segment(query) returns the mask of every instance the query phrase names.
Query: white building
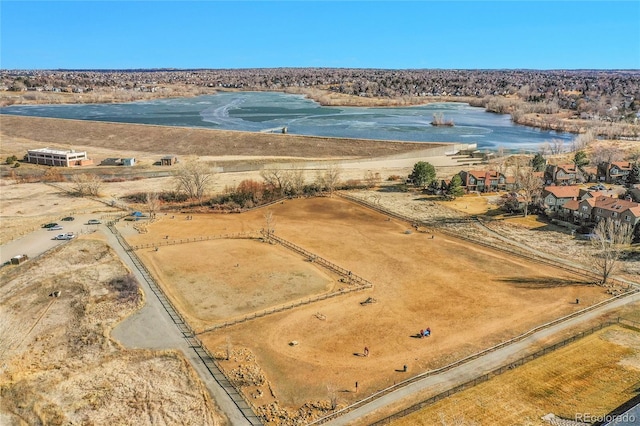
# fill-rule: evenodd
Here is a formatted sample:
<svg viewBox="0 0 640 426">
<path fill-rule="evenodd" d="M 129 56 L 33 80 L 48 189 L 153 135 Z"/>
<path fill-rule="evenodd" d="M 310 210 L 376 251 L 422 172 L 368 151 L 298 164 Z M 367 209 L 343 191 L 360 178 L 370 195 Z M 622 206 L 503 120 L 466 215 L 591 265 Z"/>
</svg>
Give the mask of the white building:
<svg viewBox="0 0 640 426">
<path fill-rule="evenodd" d="M 40 149 L 28 150 L 27 155 L 27 161 L 30 163 L 46 165 L 67 167 L 88 165 L 93 164 L 92 160 L 88 158 L 86 152 L 77 152 L 73 150 L 68 151 L 64 150 L 58 150 L 46 148 L 42 148 Z"/>
</svg>

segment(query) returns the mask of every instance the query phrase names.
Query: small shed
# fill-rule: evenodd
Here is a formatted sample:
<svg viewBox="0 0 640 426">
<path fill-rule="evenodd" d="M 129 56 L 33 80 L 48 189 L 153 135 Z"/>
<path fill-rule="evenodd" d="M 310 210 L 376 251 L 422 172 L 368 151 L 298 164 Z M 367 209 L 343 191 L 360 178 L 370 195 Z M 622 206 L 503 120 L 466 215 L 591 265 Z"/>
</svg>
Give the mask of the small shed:
<svg viewBox="0 0 640 426">
<path fill-rule="evenodd" d="M 122 165 L 125 166 L 134 166 L 135 164 L 135 158 L 131 157 L 132 158 L 123 158 L 122 161 Z"/>
<path fill-rule="evenodd" d="M 120 158 L 105 158 L 105 159 L 101 161 L 100 165 L 107 166 L 118 166 L 122 164 L 122 159 Z"/>
<path fill-rule="evenodd" d="M 163 157 L 160 159 L 160 165 L 165 166 L 170 166 L 175 164 L 176 162 L 177 164 L 177 157 L 172 155 L 168 155 Z"/>
<path fill-rule="evenodd" d="M 14 265 L 20 264 L 28 260 L 28 256 L 25 254 L 21 254 L 23 255 L 18 255 L 11 258 L 11 264 L 16 264 Z"/>
</svg>

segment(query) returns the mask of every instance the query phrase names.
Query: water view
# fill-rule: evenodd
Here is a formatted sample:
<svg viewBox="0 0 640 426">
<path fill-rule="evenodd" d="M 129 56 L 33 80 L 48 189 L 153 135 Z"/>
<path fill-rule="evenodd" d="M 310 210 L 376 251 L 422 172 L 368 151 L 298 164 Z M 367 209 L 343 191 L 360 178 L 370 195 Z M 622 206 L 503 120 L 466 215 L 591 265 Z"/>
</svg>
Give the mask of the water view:
<svg viewBox="0 0 640 426">
<path fill-rule="evenodd" d="M 572 134 L 541 130 L 513 124 L 509 116 L 485 112 L 483 108 L 479 108 L 460 103 L 441 103 L 410 107 L 378 108 L 344 107 L 325 107 L 302 96 L 271 92 L 233 92 L 189 98 L 167 99 L 119 104 L 33 105 L 18 105 L 1 108 L 0 113 L 7 114 L 114 122 L 246 131 L 280 131 L 284 126 L 290 134 L 420 142 L 449 142 L 476 143 L 481 150 L 494 150 L 500 147 L 510 150 L 537 151 L 543 143 L 559 138 L 569 143 L 573 138 Z M 435 114 L 441 114 L 445 121 L 452 120 L 455 126 L 431 126 Z"/>
</svg>

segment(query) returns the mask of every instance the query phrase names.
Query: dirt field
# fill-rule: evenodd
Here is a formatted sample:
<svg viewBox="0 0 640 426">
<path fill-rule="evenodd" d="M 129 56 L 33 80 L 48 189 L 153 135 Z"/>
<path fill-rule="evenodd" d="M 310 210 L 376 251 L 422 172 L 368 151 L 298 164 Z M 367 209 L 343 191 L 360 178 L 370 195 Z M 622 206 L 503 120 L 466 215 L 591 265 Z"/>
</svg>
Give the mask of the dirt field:
<svg viewBox="0 0 640 426">
<path fill-rule="evenodd" d="M 128 286 L 124 284 L 128 272 L 114 253 L 101 240 L 84 237 L 61 246 L 48 256 L 19 266 L 10 266 L 0 269 L 0 383 L 0 424 L 151 424 L 178 422 L 196 424 L 224 424 L 206 390 L 181 354 L 172 351 L 156 352 L 141 350 L 125 350 L 109 337 L 110 330 L 119 321 L 136 310 L 143 301 L 136 285 Z M 55 291 L 60 291 L 59 297 L 50 296 Z"/>
<path fill-rule="evenodd" d="M 408 232 L 409 226 L 341 199 L 317 198 L 292 200 L 268 208 L 276 219 L 276 234 L 373 282 L 375 289 L 323 301 L 219 331 L 200 335 L 212 352 L 224 353 L 230 347 L 250 351 L 259 370 L 281 406 L 294 410 L 308 401 L 328 401 L 331 388 L 342 405 L 420 372 L 437 367 L 503 341 L 541 324 L 607 298 L 602 288 L 585 285 L 580 278 L 551 267 L 459 241 L 439 234 Z M 128 237 L 131 244 L 159 242 L 166 235 L 178 235 L 182 238 L 257 230 L 264 226 L 264 209 L 238 215 L 194 215 L 192 220 L 185 220 L 186 215 L 164 218 L 148 227 L 148 233 Z M 205 272 L 188 273 L 203 266 L 198 254 L 191 263 L 181 257 L 176 261 L 184 272 L 182 282 L 192 281 L 194 295 L 203 293 Z M 249 263 L 258 270 L 266 266 L 261 257 L 238 254 L 232 259 L 242 265 Z M 432 328 L 433 337 L 421 339 L 415 337 L 419 329 Z M 173 270 L 171 256 L 162 261 L 163 269 Z M 241 365 L 223 361 L 223 366 L 231 371 Z M 359 303 L 370 297 L 377 301 L 365 307 Z M 363 356 L 364 346 L 370 348 L 370 357 Z M 253 290 L 256 283 L 249 281 L 244 284 Z M 194 253 L 200 249 L 199 243 L 193 243 Z M 357 395 L 354 388 L 356 380 L 360 387 Z M 408 365 L 408 374 L 399 371 Z M 249 385 L 247 392 L 256 391 Z"/>
<path fill-rule="evenodd" d="M 240 386 L 267 419 L 283 414 L 288 418 L 308 419 L 330 409 L 332 404 L 343 405 L 410 376 L 457 359 L 608 297 L 602 288 L 589 286 L 565 272 L 437 234 L 417 232 L 408 224 L 391 219 L 340 199 L 323 198 L 290 201 L 267 208 L 274 213 L 276 234 L 374 282 L 374 289 L 342 296 L 200 336 L 217 357 L 231 379 Z M 174 300 L 197 328 L 298 299 L 327 292 L 336 287 L 336 277 L 281 247 L 245 240 L 219 240 L 163 247 L 158 251 L 138 250 L 171 292 Z M 385 155 L 414 149 L 403 144 L 363 141 L 338 149 L 339 139 L 321 143 L 307 137 L 295 142 L 291 135 L 225 135 L 179 129 L 0 116 L 0 153 L 4 156 L 20 153 L 36 143 L 60 148 L 89 149 L 99 157 L 132 156 L 139 158 L 145 171 L 160 156 L 169 153 L 184 155 L 199 154 L 207 161 L 219 154 L 235 161 L 265 161 L 264 155 L 317 158 Z M 85 365 L 73 360 L 75 370 L 48 361 L 41 345 L 32 366 L 21 360 L 12 371 L 24 372 L 24 382 L 7 382 L 17 397 L 38 402 L 17 413 L 29 421 L 36 418 L 81 420 L 71 403 L 55 392 L 68 392 L 95 405 L 98 415 L 113 408 L 110 383 L 122 379 L 106 373 L 102 363 L 113 371 L 130 371 L 141 380 L 118 398 L 134 401 L 122 415 L 135 418 L 145 411 L 152 420 L 174 417 L 174 408 L 154 393 L 154 389 L 190 389 L 187 401 L 175 396 L 176 405 L 206 407 L 193 390 L 201 386 L 176 354 L 163 354 L 161 363 L 155 354 L 116 350 L 104 331 L 82 328 L 92 340 Z M 103 203 L 72 197 L 45 184 L 15 184 L 3 178 L 0 199 L 2 203 L 0 242 L 15 238 L 16 232 L 72 213 L 110 211 Z M 264 209 L 238 215 L 209 215 L 163 214 L 140 235 L 129 221 L 119 225 L 131 244 L 159 243 L 179 239 L 259 230 L 265 226 Z M 486 200 L 463 197 L 453 203 L 438 203 L 416 193 L 402 193 L 384 188 L 380 191 L 361 191 L 360 196 L 405 215 L 425 220 L 456 219 L 487 210 Z M 537 229 L 501 220 L 491 228 L 513 239 L 574 260 L 583 248 L 568 236 L 547 227 Z M 69 281 L 70 290 L 97 297 L 96 305 L 111 299 L 107 290 L 90 287 L 107 281 L 112 272 L 86 268 L 80 262 L 72 266 L 82 272 Z M 108 201 L 130 193 L 171 188 L 171 177 L 105 184 L 101 199 Z M 214 193 L 247 178 L 261 179 L 255 172 L 220 174 Z M 25 327 L 44 310 L 49 298 L 40 296 L 34 308 L 10 320 Z M 0 315 L 14 315 L 21 306 L 13 293 L 2 294 Z M 68 280 L 71 274 L 48 276 L 41 268 L 32 284 L 41 286 Z M 38 326 L 28 335 L 40 342 L 66 342 L 64 338 L 52 331 L 46 337 L 37 336 Z M 349 173 L 357 178 L 374 165 L 363 161 Z M 411 336 L 429 325 L 434 336 L 422 340 Z M 26 268 L 21 286 L 36 275 Z M 54 374 L 35 387 L 35 376 Z M 479 232 L 478 228 L 459 226 L 460 233 Z M 89 248 L 74 255 L 98 256 Z M 359 304 L 370 296 L 377 302 L 364 306 Z M 116 319 L 103 319 L 100 330 Z M 409 171 L 400 168 L 393 172 L 404 176 Z M 361 356 L 366 345 L 371 352 L 369 357 Z M 57 257 L 47 261 L 61 268 Z M 47 402 L 50 389 L 55 402 Z M 204 147 L 195 153 L 193 143 Z M 96 382 L 86 382 L 89 372 Z M 2 286 L 10 281 L 3 275 Z"/>
<path fill-rule="evenodd" d="M 170 295 L 182 312 L 187 314 L 187 319 L 196 330 L 201 330 L 216 323 L 331 291 L 336 287 L 338 277 L 332 276 L 327 271 L 301 259 L 282 246 L 266 244 L 257 240 L 241 239 L 224 239 L 163 247 L 157 252 L 152 249 L 142 249 L 137 252 L 139 256 L 159 280 L 166 292 Z"/>
<path fill-rule="evenodd" d="M 438 402 L 424 409 L 391 423 L 397 426 L 448 424 L 481 425 L 496 424 L 549 426 L 541 417 L 551 413 L 564 419 L 575 420 L 587 413 L 595 417 L 601 417 L 637 395 L 640 378 L 640 333 L 632 329 L 616 326 L 612 326 L 520 367 L 467 390 Z"/>
</svg>

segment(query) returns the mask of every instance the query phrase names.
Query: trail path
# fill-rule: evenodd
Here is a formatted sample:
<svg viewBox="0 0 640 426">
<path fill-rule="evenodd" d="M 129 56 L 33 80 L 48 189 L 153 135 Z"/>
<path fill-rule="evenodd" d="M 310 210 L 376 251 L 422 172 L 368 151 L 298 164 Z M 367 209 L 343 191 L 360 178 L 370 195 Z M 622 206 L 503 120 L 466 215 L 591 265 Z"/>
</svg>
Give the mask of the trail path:
<svg viewBox="0 0 640 426">
<path fill-rule="evenodd" d="M 640 301 L 640 293 L 635 293 L 626 297 L 620 298 L 612 302 L 535 333 L 524 339 L 485 355 L 440 374 L 430 376 L 385 395 L 355 409 L 325 424 L 333 426 L 348 425 L 363 417 L 387 406 L 398 402 L 418 392 L 440 385 L 450 388 L 463 384 L 522 357 L 525 352 L 544 339 L 587 321 L 631 303 Z"/>
<path fill-rule="evenodd" d="M 213 400 L 232 425 L 254 425 L 261 424 L 248 406 L 226 382 L 226 380 L 212 363 L 205 363 L 192 341 L 179 327 L 147 282 L 142 272 L 137 266 L 114 234 L 105 227 L 101 226 L 108 243 L 137 278 L 142 287 L 145 294 L 145 304 L 143 308 L 123 321 L 112 331 L 111 335 L 125 346 L 131 348 L 162 349 L 175 349 L 181 351 L 196 371 L 210 393 Z"/>
</svg>

